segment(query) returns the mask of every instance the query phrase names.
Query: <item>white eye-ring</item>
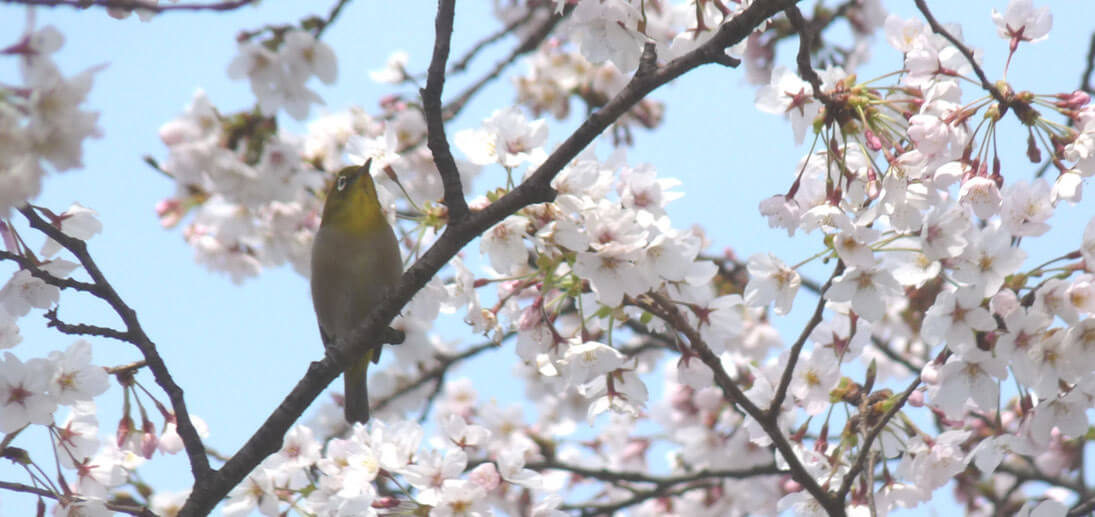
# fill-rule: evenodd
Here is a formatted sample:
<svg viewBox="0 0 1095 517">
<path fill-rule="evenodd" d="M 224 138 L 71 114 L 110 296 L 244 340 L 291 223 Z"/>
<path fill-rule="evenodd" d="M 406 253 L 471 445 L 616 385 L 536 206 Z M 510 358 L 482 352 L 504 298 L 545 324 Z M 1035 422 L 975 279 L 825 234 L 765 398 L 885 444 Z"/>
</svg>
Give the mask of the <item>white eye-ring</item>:
<svg viewBox="0 0 1095 517">
<path fill-rule="evenodd" d="M 342 191 L 346 188 L 348 179 L 346 175 L 342 175 L 337 178 L 336 183 L 336 187 L 337 191 Z"/>
</svg>

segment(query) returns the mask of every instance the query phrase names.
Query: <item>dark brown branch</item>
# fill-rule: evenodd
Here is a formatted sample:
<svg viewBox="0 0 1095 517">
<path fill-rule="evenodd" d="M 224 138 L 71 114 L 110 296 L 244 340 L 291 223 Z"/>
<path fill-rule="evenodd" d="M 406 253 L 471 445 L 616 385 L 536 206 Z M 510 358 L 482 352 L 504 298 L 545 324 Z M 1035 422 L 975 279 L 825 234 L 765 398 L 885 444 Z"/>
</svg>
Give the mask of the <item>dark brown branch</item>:
<svg viewBox="0 0 1095 517">
<path fill-rule="evenodd" d="M 441 97 L 445 79 L 445 69 L 450 49 L 450 43 L 453 30 L 454 6 L 456 0 L 439 0 L 435 24 L 435 41 L 432 59 L 428 70 L 427 85 L 420 91 L 427 128 L 427 143 L 442 180 L 444 191 L 444 202 L 447 207 L 450 222 L 460 222 L 468 216 L 468 206 L 464 198 L 462 182 L 446 136 L 442 111 Z"/>
<path fill-rule="evenodd" d="M 822 81 L 811 64 L 812 48 L 817 33 L 804 18 L 797 6 L 791 5 L 784 12 L 799 35 L 799 47 L 796 60 L 799 75 L 803 77 L 811 85 L 814 97 L 827 105 L 828 97 L 822 90 Z"/>
<path fill-rule="evenodd" d="M 476 94 L 485 86 L 495 79 L 519 57 L 535 50 L 548 36 L 563 17 L 552 14 L 542 22 L 517 46 L 504 58 L 494 65 L 491 71 L 486 74 L 445 105 L 443 111 L 444 118 L 448 120 L 456 116 L 470 100 Z"/>
<path fill-rule="evenodd" d="M 597 504 L 569 504 L 559 506 L 563 510 L 577 510 L 582 517 L 605 516 L 615 515 L 619 510 L 640 504 L 650 499 L 662 497 L 670 497 L 682 495 L 692 490 L 712 488 L 713 484 L 703 483 L 698 483 L 669 491 L 653 490 L 638 492 L 630 497 L 615 503 Z"/>
<path fill-rule="evenodd" d="M 81 499 L 61 496 L 49 490 L 41 488 L 14 482 L 0 481 L 0 489 L 10 490 L 16 492 L 32 494 L 43 497 L 68 503 L 81 501 Z M 138 506 L 109 502 L 104 503 L 106 508 L 113 511 L 141 517 L 158 517 L 151 510 L 143 506 Z"/>
<path fill-rule="evenodd" d="M 764 465 L 745 469 L 723 470 L 701 470 L 691 473 L 672 476 L 658 476 L 635 472 L 616 471 L 605 469 L 593 469 L 580 466 L 553 461 L 529 462 L 525 467 L 536 471 L 549 470 L 561 470 L 585 477 L 607 482 L 649 483 L 663 488 L 678 484 L 711 479 L 741 479 L 765 475 L 787 474 L 787 471 L 781 470 L 774 464 Z"/>
<path fill-rule="evenodd" d="M 779 426 L 778 413 L 770 413 L 762 409 L 750 400 L 723 367 L 721 360 L 711 349 L 700 334 L 682 315 L 674 303 L 658 295 L 651 296 L 653 303 L 639 301 L 638 305 L 666 321 L 673 329 L 683 334 L 688 340 L 691 348 L 706 365 L 712 370 L 716 384 L 722 391 L 726 400 L 739 407 L 760 424 L 790 468 L 790 476 L 806 489 L 830 515 L 839 516 L 845 515 L 843 500 L 832 497 L 813 477 L 799 459 L 793 447 Z"/>
<path fill-rule="evenodd" d="M 1080 89 L 1090 94 L 1095 92 L 1095 85 L 1092 84 L 1092 76 L 1095 71 L 1095 33 L 1093 33 L 1091 37 L 1085 63 L 1085 67 L 1083 73 L 1081 74 Z"/>
<path fill-rule="evenodd" d="M 1022 121 L 1026 122 L 1034 110 L 1027 104 L 1022 102 L 1017 102 L 990 81 L 981 67 L 977 62 L 972 50 L 961 42 L 941 25 L 934 17 L 924 0 L 914 0 L 917 7 L 924 16 L 929 25 L 935 33 L 940 35 L 953 45 L 966 59 L 976 74 L 982 86 L 1002 107 L 1001 113 L 1008 108 L 1013 108 Z"/>
<path fill-rule="evenodd" d="M 440 380 L 452 366 L 467 359 L 474 357 L 487 350 L 499 348 L 497 343 L 487 342 L 470 348 L 460 353 L 448 356 L 438 357 L 439 362 L 436 366 L 426 371 L 413 382 L 393 393 L 372 403 L 371 411 L 375 413 L 384 409 L 397 399 L 435 380 L 440 384 Z"/>
<path fill-rule="evenodd" d="M 210 468 L 201 440 L 189 417 L 182 390 L 174 381 L 169 372 L 153 341 L 149 338 L 142 328 L 134 310 L 125 303 L 106 278 L 90 255 L 85 242 L 67 235 L 40 217 L 33 208 L 25 206 L 19 209 L 31 226 L 56 241 L 76 257 L 92 280 L 90 293 L 106 302 L 121 319 L 126 328 L 125 340 L 135 345 L 139 349 L 153 374 L 156 382 L 168 395 L 177 420 L 177 428 L 185 446 L 195 480 L 200 480 L 208 476 Z"/>
<path fill-rule="evenodd" d="M 809 336 L 821 321 L 824 309 L 827 301 L 824 296 L 825 291 L 830 287 L 834 278 L 842 273 L 844 269 L 843 261 L 839 261 L 833 273 L 821 289 L 814 312 L 790 350 L 786 367 L 783 371 L 779 384 L 775 391 L 772 401 L 768 409 L 768 417 L 774 421 L 778 417 L 793 375 L 800 354 Z"/>
<path fill-rule="evenodd" d="M 500 40 L 531 20 L 538 11 L 534 7 L 530 7 L 524 15 L 514 20 L 499 30 L 475 43 L 461 58 L 453 62 L 450 68 L 450 72 L 461 72 L 465 70 L 471 61 L 486 47 Z"/>
<path fill-rule="evenodd" d="M 49 284 L 62 289 L 72 289 L 84 292 L 93 292 L 96 287 L 92 284 L 68 278 L 63 278 L 57 277 L 44 270 L 27 258 L 4 250 L 0 250 L 0 260 L 11 260 L 17 263 L 21 269 L 25 269 L 33 276 Z"/>
<path fill-rule="evenodd" d="M 377 343 L 374 337 L 423 286 L 465 246 L 483 232 L 506 217 L 529 205 L 554 200 L 555 193 L 549 184 L 557 174 L 611 124 L 655 89 L 702 65 L 716 63 L 727 48 L 743 40 L 765 20 L 800 0 L 765 0 L 755 2 L 725 24 L 703 45 L 644 76 L 634 78 L 611 100 L 591 115 L 521 184 L 484 209 L 473 212 L 462 221 L 453 221 L 427 251 L 404 274 L 397 285 L 359 327 L 333 348 L 361 354 Z M 249 440 L 222 468 L 210 476 L 199 479 L 179 515 L 183 517 L 205 515 L 262 460 L 279 449 L 282 437 L 303 412 L 342 371 L 340 363 L 333 357 L 328 356 L 311 364 L 306 374 Z"/>
<path fill-rule="evenodd" d="M 87 335 L 115 339 L 121 341 L 129 342 L 129 337 L 126 332 L 111 328 L 87 324 L 70 324 L 60 320 L 57 314 L 57 308 L 53 307 L 42 314 L 47 321 L 47 327 L 52 328 L 56 328 L 59 332 L 69 335 Z"/>
<path fill-rule="evenodd" d="M 217 3 L 186 3 L 151 5 L 138 0 L 0 0 L 4 3 L 48 7 L 65 6 L 83 9 L 93 7 L 110 8 L 128 10 L 141 10 L 159 13 L 169 11 L 230 11 L 253 3 L 257 0 L 236 0 Z"/>
</svg>

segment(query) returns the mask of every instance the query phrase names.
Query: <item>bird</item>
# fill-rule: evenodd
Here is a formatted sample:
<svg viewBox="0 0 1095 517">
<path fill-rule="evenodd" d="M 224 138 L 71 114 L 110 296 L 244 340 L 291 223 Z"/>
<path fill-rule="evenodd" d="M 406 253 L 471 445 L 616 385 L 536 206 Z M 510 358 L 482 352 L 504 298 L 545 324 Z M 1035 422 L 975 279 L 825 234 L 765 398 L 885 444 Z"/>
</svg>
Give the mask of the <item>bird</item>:
<svg viewBox="0 0 1095 517">
<path fill-rule="evenodd" d="M 345 167 L 337 173 L 325 200 L 320 223 L 313 242 L 311 264 L 311 294 L 322 341 L 325 347 L 334 347 L 339 339 L 345 339 L 385 297 L 385 293 L 397 283 L 403 271 L 401 255 L 397 238 L 381 209 L 375 185 L 370 172 L 371 158 L 362 165 Z M 348 423 L 366 423 L 370 418 L 366 376 L 369 362 L 379 362 L 381 342 L 360 357 L 349 357 L 350 364 L 344 368 L 344 414 Z M 343 349 L 335 357 L 346 357 Z"/>
</svg>

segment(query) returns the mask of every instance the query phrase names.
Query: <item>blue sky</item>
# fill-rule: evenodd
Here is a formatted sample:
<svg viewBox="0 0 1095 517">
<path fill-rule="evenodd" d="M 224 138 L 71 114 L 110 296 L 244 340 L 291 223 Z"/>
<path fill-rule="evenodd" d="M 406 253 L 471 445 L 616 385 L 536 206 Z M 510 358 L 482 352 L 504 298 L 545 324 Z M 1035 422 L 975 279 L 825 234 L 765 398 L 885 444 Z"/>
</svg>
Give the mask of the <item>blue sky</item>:
<svg viewBox="0 0 1095 517">
<path fill-rule="evenodd" d="M 172 193 L 174 185 L 141 162 L 145 154 L 161 159 L 167 154 L 156 133 L 160 125 L 178 115 L 199 87 L 225 112 L 248 108 L 253 101 L 246 82 L 228 80 L 225 70 L 234 53 L 237 31 L 300 20 L 313 5 L 325 15 L 324 2 L 268 2 L 232 13 L 169 13 L 147 23 L 113 20 L 98 10 L 38 9 L 38 25 L 55 25 L 68 38 L 55 57 L 67 75 L 101 64 L 109 65 L 97 75 L 88 106 L 100 112 L 104 137 L 84 146 L 85 169 L 50 175 L 36 203 L 61 211 L 74 200 L 99 211 L 105 230 L 89 242 L 101 268 L 138 315 L 186 393 L 189 406 L 211 425 L 211 447 L 228 454 L 237 448 L 321 354 L 306 280 L 288 268 L 274 269 L 239 286 L 198 266 L 178 232 L 162 229 L 152 209 L 156 201 Z M 668 105 L 662 130 L 638 133 L 628 161 L 654 163 L 661 175 L 679 178 L 686 196 L 669 207 L 676 227 L 703 226 L 713 244 L 709 252 L 731 247 L 740 258 L 770 250 L 792 264 L 819 250 L 816 238 L 788 238 L 784 231 L 770 230 L 755 208 L 761 199 L 786 190 L 805 146 L 794 147 L 789 126 L 779 117 L 761 114 L 752 107 L 756 88 L 745 84 L 742 72 L 714 66 L 699 70 L 653 94 Z M 411 71 L 425 70 L 431 49 L 434 2 L 417 0 L 408 2 L 351 2 L 324 38 L 339 56 L 340 78 L 334 86 L 313 85 L 334 112 L 356 103 L 373 112 L 376 101 L 394 87 L 371 83 L 367 71 L 381 67 L 393 49 L 409 51 Z M 1079 2 L 1048 2 L 1056 15 L 1049 41 L 1021 48 L 1008 75 L 1016 88 L 1043 93 L 1070 91 L 1077 86 L 1091 28 L 1089 11 Z M 967 41 L 985 49 L 985 67 L 991 79 L 1000 77 L 1008 43 L 996 36 L 989 8 L 1005 9 L 1006 2 L 930 2 L 940 21 L 962 21 Z M 1095 214 L 1095 203 L 1059 209 L 1053 232 L 1028 249 L 1032 265 L 1052 251 L 1076 248 L 1083 225 Z M 458 56 L 478 38 L 498 27 L 486 2 L 460 3 L 452 52 Z M 484 374 L 508 366 L 513 352 L 501 351 L 476 367 L 459 371 L 475 379 L 480 392 L 511 403 L 524 391 L 504 376 Z M 481 94 L 448 131 L 475 126 L 494 109 L 508 105 L 515 95 L 506 81 L 498 81 Z M 43 328 L 37 312 L 20 321 L 25 342 L 14 350 L 22 357 L 68 346 L 72 339 Z M 113 324 L 116 319 L 99 303 L 66 293 L 59 312 L 65 320 Z M 190 483 L 184 457 L 156 460 L 146 479 L 166 489 L 181 489 Z M 3 4 L 0 15 L 0 46 L 9 45 L 25 29 L 24 9 Z M 119 365 L 139 358 L 135 349 L 125 343 L 96 341 L 96 362 Z M 880 41 L 875 46 L 875 62 L 859 73 L 862 79 L 899 67 L 898 54 Z M 121 407 L 119 389 L 100 398 L 102 434 L 111 435 Z M 1014 168 L 1003 171 L 1009 179 L 1028 179 L 1034 170 L 1022 157 L 1025 134 L 1015 131 Z M 814 303 L 807 295 L 778 327 L 785 336 L 793 336 Z M 0 514 L 19 513 L 29 499 L 0 492 Z M 577 121 L 552 122 L 548 145 L 560 143 Z M 0 83 L 18 83 L 14 59 L 0 59 Z M 480 176 L 480 191 L 503 178 L 500 170 Z M 911 2 L 886 2 L 887 7 L 911 17 Z M 496 60 L 498 51 L 481 56 L 472 69 L 481 70 Z M 784 46 L 779 60 L 791 64 L 795 47 Z M 0 479 L 24 479 L 1 464 Z M 460 338 L 460 328 L 443 328 L 445 339 Z M 446 91 L 457 91 L 469 77 L 457 77 Z M 0 278 L 6 278 L 12 268 L 0 263 Z M 821 278 L 824 270 L 811 267 L 806 273 Z M 144 374 L 139 379 L 152 389 L 151 376 Z M 398 87 L 401 92 L 414 95 L 411 87 Z M 284 116 L 287 127 L 301 129 Z M 520 63 L 510 73 L 524 73 Z"/>
</svg>

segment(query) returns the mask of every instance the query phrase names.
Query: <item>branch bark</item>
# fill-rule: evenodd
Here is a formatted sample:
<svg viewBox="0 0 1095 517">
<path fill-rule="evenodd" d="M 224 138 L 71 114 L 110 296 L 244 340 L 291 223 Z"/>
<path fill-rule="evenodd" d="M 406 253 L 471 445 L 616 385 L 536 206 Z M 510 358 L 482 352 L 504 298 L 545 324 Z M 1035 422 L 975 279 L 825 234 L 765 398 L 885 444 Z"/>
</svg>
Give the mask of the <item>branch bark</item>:
<svg viewBox="0 0 1095 517">
<path fill-rule="evenodd" d="M 435 24 L 435 41 L 432 58 L 428 71 L 427 84 L 420 92 L 427 126 L 427 143 L 442 180 L 444 192 L 444 202 L 448 209 L 450 222 L 460 222 L 468 216 L 468 207 L 463 195 L 463 188 L 458 169 L 452 154 L 446 135 L 443 118 L 441 97 L 445 79 L 445 69 L 450 50 L 450 45 L 454 22 L 455 0 L 439 0 Z"/>
<path fill-rule="evenodd" d="M 154 343 L 143 330 L 134 310 L 125 303 L 106 278 L 90 255 L 85 242 L 67 235 L 38 215 L 33 208 L 26 206 L 19 209 L 32 228 L 42 232 L 57 242 L 75 256 L 92 280 L 86 291 L 107 303 L 121 319 L 126 330 L 118 336 L 111 336 L 134 344 L 142 354 L 157 383 L 168 396 L 177 420 L 177 429 L 183 441 L 195 480 L 199 481 L 212 472 L 201 440 L 189 416 L 182 389 L 171 376 Z"/>
</svg>

